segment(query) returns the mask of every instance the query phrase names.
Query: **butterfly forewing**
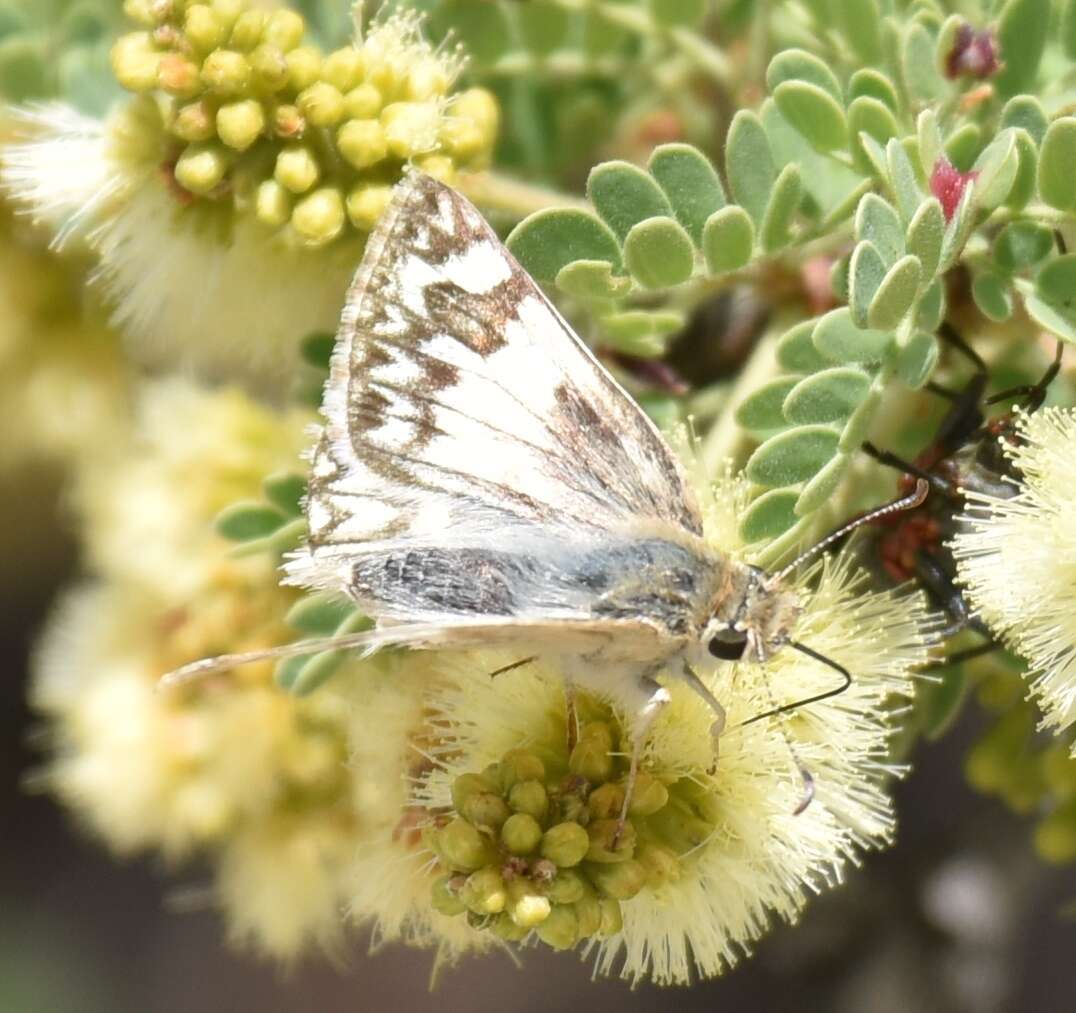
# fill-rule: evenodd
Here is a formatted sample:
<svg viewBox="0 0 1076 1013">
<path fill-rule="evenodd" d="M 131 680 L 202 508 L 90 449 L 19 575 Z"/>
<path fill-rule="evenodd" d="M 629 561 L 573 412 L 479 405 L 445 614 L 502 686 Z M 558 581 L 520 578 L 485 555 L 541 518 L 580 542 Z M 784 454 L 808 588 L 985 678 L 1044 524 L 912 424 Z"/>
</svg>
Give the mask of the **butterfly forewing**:
<svg viewBox="0 0 1076 1013">
<path fill-rule="evenodd" d="M 697 604 L 708 561 L 700 539 L 702 522 L 677 462 L 657 430 L 584 346 L 471 205 L 451 188 L 415 173 L 402 182 L 373 237 L 348 296 L 325 396 L 325 425 L 315 448 L 308 500 L 309 548 L 289 564 L 290 579 L 307 585 L 348 591 L 375 614 L 398 622 L 454 616 L 616 622 L 638 613 L 643 596 L 661 599 L 649 609 L 663 629 L 673 613 Z"/>
</svg>

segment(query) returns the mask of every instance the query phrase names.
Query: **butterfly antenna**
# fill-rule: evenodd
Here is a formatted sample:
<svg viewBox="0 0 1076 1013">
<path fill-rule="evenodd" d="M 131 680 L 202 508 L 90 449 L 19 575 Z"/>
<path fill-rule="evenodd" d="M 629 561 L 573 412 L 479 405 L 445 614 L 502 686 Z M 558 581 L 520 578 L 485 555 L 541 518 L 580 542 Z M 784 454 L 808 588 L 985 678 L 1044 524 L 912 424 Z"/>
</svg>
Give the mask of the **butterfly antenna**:
<svg viewBox="0 0 1076 1013">
<path fill-rule="evenodd" d="M 880 518 L 895 513 L 916 508 L 924 502 L 928 494 L 930 486 L 926 480 L 918 477 L 915 492 L 892 501 L 842 525 L 805 551 L 786 566 L 770 576 L 767 583 L 771 587 L 779 583 L 802 564 L 823 552 L 831 545 L 851 532 Z"/>
<path fill-rule="evenodd" d="M 361 633 L 299 641 L 294 643 L 261 650 L 221 655 L 207 658 L 184 665 L 165 674 L 159 680 L 157 685 L 158 691 L 172 691 L 203 679 L 214 673 L 265 660 L 286 658 L 319 653 L 325 651 L 370 646 L 372 639 L 369 631 Z"/>
</svg>

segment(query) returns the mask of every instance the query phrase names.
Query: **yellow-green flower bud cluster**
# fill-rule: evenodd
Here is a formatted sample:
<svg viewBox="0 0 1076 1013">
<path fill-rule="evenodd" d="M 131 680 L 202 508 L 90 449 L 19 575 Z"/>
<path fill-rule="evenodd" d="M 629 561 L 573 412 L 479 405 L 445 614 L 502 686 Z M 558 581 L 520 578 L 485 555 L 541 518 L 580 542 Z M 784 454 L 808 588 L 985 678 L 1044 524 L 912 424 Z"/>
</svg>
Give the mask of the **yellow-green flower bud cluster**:
<svg viewBox="0 0 1076 1013">
<path fill-rule="evenodd" d="M 406 165 L 412 164 L 449 183 L 460 169 L 478 169 L 488 164 L 497 131 L 499 112 L 494 96 L 480 87 L 451 94 L 462 61 L 457 53 L 437 51 L 421 37 L 419 16 L 403 12 L 374 25 L 363 42 L 326 54 L 304 42 L 305 20 L 293 10 L 263 11 L 242 0 L 146 2 L 127 3 L 126 11 L 142 28 L 118 39 L 112 50 L 112 68 L 119 83 L 132 92 L 155 97 L 164 110 L 166 161 L 180 187 L 192 194 L 253 215 L 273 230 L 291 226 L 288 235 L 302 245 L 320 247 L 351 231 L 366 234 L 377 220 Z"/>
<path fill-rule="evenodd" d="M 560 750 L 514 749 L 481 772 L 457 775 L 451 786 L 453 813 L 427 829 L 424 839 L 443 871 L 432 887 L 432 905 L 443 914 L 466 916 L 470 924 L 508 941 L 520 941 L 530 933 L 554 949 L 568 949 L 589 938 L 615 936 L 622 928 L 621 905 L 645 890 L 679 878 L 686 854 L 712 834 L 717 819 L 705 794 L 683 779 L 670 785 L 640 769 L 628 807 L 628 818 L 621 824 L 627 777 L 627 753 L 614 715 L 589 700 L 595 719 L 584 722 L 570 751 L 566 739 Z"/>
<path fill-rule="evenodd" d="M 1000 715 L 997 721 L 971 749 L 965 761 L 965 773 L 972 786 L 985 793 L 996 794 L 1017 814 L 1036 816 L 1033 840 L 1036 851 L 1042 860 L 1057 864 L 1076 863 L 1076 758 L 1072 757 L 1073 732 L 1047 736 L 1036 732 L 1038 715 L 1034 704 L 1024 698 L 1026 687 L 1016 672 L 999 670 L 990 674 L 979 687 L 980 702 Z"/>
</svg>

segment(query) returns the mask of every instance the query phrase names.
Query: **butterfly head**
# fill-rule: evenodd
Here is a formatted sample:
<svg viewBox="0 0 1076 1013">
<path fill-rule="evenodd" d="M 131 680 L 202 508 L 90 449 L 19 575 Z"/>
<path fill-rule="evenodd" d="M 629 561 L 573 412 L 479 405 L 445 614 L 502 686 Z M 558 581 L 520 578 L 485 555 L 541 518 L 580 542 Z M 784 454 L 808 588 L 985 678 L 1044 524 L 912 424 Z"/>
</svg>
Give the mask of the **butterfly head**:
<svg viewBox="0 0 1076 1013">
<path fill-rule="evenodd" d="M 802 606 L 796 593 L 784 589 L 758 567 L 742 566 L 732 576 L 731 587 L 727 587 L 717 602 L 712 616 L 703 630 L 703 645 L 710 655 L 721 660 L 765 660 L 789 641 Z"/>
</svg>

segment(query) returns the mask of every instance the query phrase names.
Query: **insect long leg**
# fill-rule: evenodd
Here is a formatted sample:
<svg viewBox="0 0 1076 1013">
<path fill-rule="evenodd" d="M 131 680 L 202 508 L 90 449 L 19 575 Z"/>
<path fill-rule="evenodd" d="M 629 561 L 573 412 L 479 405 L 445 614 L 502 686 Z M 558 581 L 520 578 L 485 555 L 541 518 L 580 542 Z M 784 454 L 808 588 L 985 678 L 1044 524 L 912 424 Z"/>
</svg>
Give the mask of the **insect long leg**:
<svg viewBox="0 0 1076 1013">
<path fill-rule="evenodd" d="M 613 841 L 613 849 L 616 849 L 625 826 L 636 782 L 641 752 L 653 722 L 659 712 L 670 700 L 670 693 L 649 675 L 642 675 L 635 686 L 644 701 L 636 712 L 632 730 L 633 734 L 629 770 L 625 785 L 625 795 Z"/>
<path fill-rule="evenodd" d="M 1064 345 L 1062 341 L 1058 340 L 1054 358 L 1042 377 L 1036 383 L 1016 386 L 996 394 L 987 399 L 986 404 L 990 405 L 1003 401 L 1015 398 L 1025 398 L 1024 408 L 1029 411 L 1035 411 L 1042 406 L 1046 396 L 1047 389 L 1060 371 Z"/>
<path fill-rule="evenodd" d="M 685 660 L 682 664 L 682 676 L 693 691 L 705 701 L 715 715 L 715 720 L 711 725 L 710 732 L 712 743 L 714 769 L 716 769 L 719 753 L 719 739 L 726 726 L 727 719 L 726 710 Z"/>
<path fill-rule="evenodd" d="M 942 476 L 925 470 L 889 451 L 881 450 L 869 441 L 864 441 L 861 445 L 861 449 L 869 456 L 883 465 L 927 481 L 935 488 L 946 495 L 956 495 L 956 490 L 952 484 Z"/>
</svg>

